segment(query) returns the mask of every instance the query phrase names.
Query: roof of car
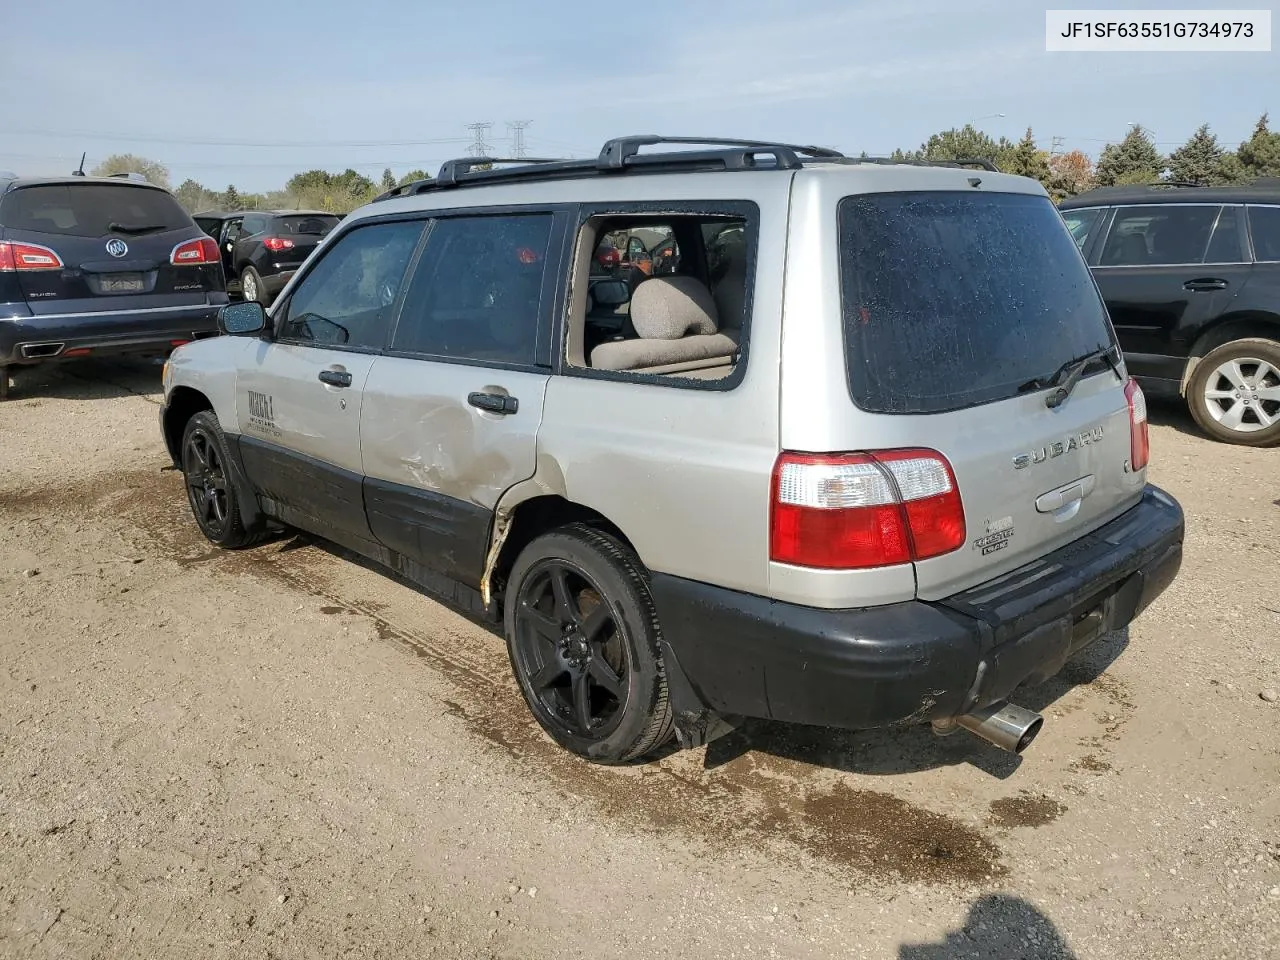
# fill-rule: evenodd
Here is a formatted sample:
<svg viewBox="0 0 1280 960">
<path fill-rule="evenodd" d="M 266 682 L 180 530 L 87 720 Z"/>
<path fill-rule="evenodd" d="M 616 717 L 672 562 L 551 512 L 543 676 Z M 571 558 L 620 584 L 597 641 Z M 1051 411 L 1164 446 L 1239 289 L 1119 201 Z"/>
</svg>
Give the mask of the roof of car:
<svg viewBox="0 0 1280 960">
<path fill-rule="evenodd" d="M 85 175 L 41 176 L 11 177 L 4 173 L 0 178 L 0 183 L 4 183 L 6 189 L 13 189 L 45 185 L 68 185 L 88 183 L 101 183 L 125 184 L 168 192 L 164 187 L 126 175 L 101 177 Z"/>
<path fill-rule="evenodd" d="M 1280 202 L 1280 178 L 1271 177 L 1258 179 L 1246 184 L 1220 186 L 1202 186 L 1173 183 L 1106 187 L 1094 189 L 1062 201 L 1058 207 L 1065 209 L 1123 204 L 1204 203 L 1241 203 L 1258 202 L 1271 203 Z"/>
<path fill-rule="evenodd" d="M 334 217 L 341 219 L 341 214 L 328 211 L 321 211 L 302 209 L 296 209 L 256 210 L 228 211 L 205 211 L 194 214 L 195 218 L 212 219 L 229 219 L 251 215 L 276 216 L 311 216 Z"/>
</svg>

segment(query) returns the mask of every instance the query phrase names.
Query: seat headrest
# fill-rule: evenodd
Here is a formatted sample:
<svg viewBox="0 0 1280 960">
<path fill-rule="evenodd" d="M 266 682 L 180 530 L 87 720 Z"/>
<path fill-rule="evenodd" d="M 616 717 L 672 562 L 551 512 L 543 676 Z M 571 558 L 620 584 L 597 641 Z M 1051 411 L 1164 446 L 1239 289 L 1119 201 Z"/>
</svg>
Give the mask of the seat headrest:
<svg viewBox="0 0 1280 960">
<path fill-rule="evenodd" d="M 673 275 L 648 279 L 636 287 L 631 301 L 630 318 L 638 336 L 645 339 L 675 340 L 688 335 L 710 335 L 718 332 L 716 304 L 708 288 L 697 279 L 689 276 Z"/>
</svg>

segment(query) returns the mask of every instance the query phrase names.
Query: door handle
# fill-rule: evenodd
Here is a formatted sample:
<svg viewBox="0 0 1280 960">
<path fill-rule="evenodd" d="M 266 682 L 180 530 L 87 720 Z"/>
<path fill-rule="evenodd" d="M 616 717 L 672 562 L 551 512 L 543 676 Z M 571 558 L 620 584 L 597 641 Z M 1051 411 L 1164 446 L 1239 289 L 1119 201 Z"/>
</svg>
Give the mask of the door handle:
<svg viewBox="0 0 1280 960">
<path fill-rule="evenodd" d="M 317 376 L 320 381 L 332 386 L 341 387 L 349 387 L 352 382 L 352 376 L 348 371 L 332 370 L 321 370 Z"/>
<path fill-rule="evenodd" d="M 1188 281 L 1183 285 L 1185 290 L 1192 291 L 1209 291 L 1226 289 L 1228 285 L 1227 280 L 1212 278 L 1206 279 L 1197 279 Z"/>
<path fill-rule="evenodd" d="M 467 401 L 472 406 L 485 411 L 504 415 L 515 414 L 518 410 L 518 401 L 515 397 L 501 394 L 480 392 L 473 392 L 468 395 Z"/>
</svg>

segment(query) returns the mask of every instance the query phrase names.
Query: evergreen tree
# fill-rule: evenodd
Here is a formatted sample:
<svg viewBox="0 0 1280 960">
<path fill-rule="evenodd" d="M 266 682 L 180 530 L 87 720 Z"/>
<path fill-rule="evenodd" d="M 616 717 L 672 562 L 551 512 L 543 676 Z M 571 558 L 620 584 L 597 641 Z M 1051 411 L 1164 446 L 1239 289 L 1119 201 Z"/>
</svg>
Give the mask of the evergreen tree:
<svg viewBox="0 0 1280 960">
<path fill-rule="evenodd" d="M 1225 152 L 1218 143 L 1216 136 L 1210 133 L 1208 123 L 1199 127 L 1186 143 L 1169 156 L 1169 170 L 1171 179 L 1208 185 L 1225 182 L 1223 165 Z"/>
<path fill-rule="evenodd" d="M 1241 144 L 1236 155 L 1240 163 L 1245 178 L 1270 177 L 1280 176 L 1280 133 L 1270 132 L 1268 122 L 1268 114 L 1264 113 L 1258 121 L 1252 136 Z"/>
<path fill-rule="evenodd" d="M 244 209 L 244 205 L 239 193 L 233 185 L 229 185 L 222 194 L 220 200 L 220 204 L 225 211 L 234 212 Z"/>
<path fill-rule="evenodd" d="M 1099 186 L 1110 186 L 1120 184 L 1142 184 L 1156 181 L 1165 168 L 1166 162 L 1154 145 L 1145 130 L 1139 125 L 1135 125 L 1119 144 L 1109 144 L 1104 147 L 1095 169 L 1095 179 Z"/>
<path fill-rule="evenodd" d="M 381 187 L 384 192 L 393 189 L 397 186 L 397 180 L 390 167 L 384 169 L 381 180 Z"/>
<path fill-rule="evenodd" d="M 416 169 L 408 172 L 398 181 L 398 185 L 402 185 L 413 182 L 430 179 L 430 175 L 425 171 L 420 169 Z"/>
<path fill-rule="evenodd" d="M 1031 128 L 1028 128 L 1024 136 L 1005 156 L 1001 171 L 1035 179 L 1048 186 L 1051 176 L 1047 155 L 1037 147 Z"/>
</svg>

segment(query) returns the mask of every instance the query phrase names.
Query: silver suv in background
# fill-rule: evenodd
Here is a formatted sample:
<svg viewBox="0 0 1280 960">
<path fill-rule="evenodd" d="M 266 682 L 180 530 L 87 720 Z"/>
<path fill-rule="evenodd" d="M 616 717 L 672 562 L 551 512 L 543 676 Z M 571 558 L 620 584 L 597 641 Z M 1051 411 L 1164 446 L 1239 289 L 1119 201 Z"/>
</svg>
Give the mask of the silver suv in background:
<svg viewBox="0 0 1280 960">
<path fill-rule="evenodd" d="M 399 188 L 349 216 L 315 251 L 267 315 L 257 303 L 230 305 L 220 315 L 225 336 L 179 348 L 166 366 L 161 427 L 201 530 L 214 544 L 243 548 L 285 525 L 337 542 L 502 625 L 515 676 L 534 717 L 560 745 L 598 763 L 645 757 L 672 736 L 698 745 L 744 716 L 857 729 L 929 722 L 942 734 L 963 726 L 1014 752 L 1037 734 L 1042 718 L 1007 702 L 1018 686 L 1043 681 L 1104 632 L 1125 626 L 1173 581 L 1180 566 L 1184 516 L 1176 501 L 1147 482 L 1148 440 L 1144 394 L 1127 375 L 1099 292 L 1065 225 L 1038 182 L 968 165 L 892 165 L 782 144 L 633 137 L 608 142 L 597 160 L 524 163 L 476 158 L 446 163 L 436 179 Z M 669 232 L 679 250 L 672 270 L 631 283 L 591 269 L 602 238 L 642 228 Z"/>
</svg>

